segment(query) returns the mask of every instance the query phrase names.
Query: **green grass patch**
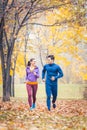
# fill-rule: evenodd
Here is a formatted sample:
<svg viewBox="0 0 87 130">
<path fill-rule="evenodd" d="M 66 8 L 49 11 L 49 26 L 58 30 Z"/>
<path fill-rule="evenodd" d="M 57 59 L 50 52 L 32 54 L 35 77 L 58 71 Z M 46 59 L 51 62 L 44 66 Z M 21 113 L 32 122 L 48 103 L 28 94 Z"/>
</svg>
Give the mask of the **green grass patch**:
<svg viewBox="0 0 87 130">
<path fill-rule="evenodd" d="M 83 84 L 59 84 L 58 91 L 58 98 L 61 99 L 82 99 L 83 97 L 83 93 L 85 89 L 85 86 L 87 85 Z M 27 94 L 26 85 L 24 84 L 15 84 L 15 97 L 22 97 L 25 98 L 23 97 L 27 98 Z M 38 85 L 37 98 L 45 98 L 46 96 L 45 89 L 45 85 L 44 84 L 40 84 Z M 2 95 L 2 88 L 0 85 L 0 98 Z"/>
</svg>

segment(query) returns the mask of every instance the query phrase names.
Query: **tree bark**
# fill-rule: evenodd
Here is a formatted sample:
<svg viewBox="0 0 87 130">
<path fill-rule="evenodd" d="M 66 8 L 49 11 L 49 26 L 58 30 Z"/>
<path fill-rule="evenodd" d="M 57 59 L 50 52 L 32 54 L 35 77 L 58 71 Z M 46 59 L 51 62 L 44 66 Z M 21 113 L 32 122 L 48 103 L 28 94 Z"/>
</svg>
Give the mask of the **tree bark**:
<svg viewBox="0 0 87 130">
<path fill-rule="evenodd" d="M 16 67 L 16 63 L 18 54 L 17 54 L 14 60 L 14 67 L 12 68 L 13 70 L 12 82 L 11 89 L 11 96 L 14 97 L 15 96 L 14 83 L 15 71 Z"/>
<path fill-rule="evenodd" d="M 10 99 L 10 88 L 11 84 L 10 79 L 10 67 L 11 61 L 11 57 L 10 53 L 9 53 L 6 64 L 3 75 L 4 75 L 4 76 L 3 80 L 4 78 L 3 86 L 3 101 L 9 101 Z"/>
</svg>

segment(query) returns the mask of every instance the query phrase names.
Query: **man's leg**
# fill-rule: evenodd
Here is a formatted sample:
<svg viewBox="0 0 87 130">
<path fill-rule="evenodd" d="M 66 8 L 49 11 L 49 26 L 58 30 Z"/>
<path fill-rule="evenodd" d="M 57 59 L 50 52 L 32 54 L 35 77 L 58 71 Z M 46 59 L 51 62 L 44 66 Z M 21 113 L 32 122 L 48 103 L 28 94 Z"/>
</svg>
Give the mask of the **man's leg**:
<svg viewBox="0 0 87 130">
<path fill-rule="evenodd" d="M 52 92 L 53 98 L 52 102 L 53 104 L 53 108 L 56 108 L 56 104 L 55 104 L 57 97 L 57 85 L 53 85 L 55 86 L 52 86 Z"/>
<path fill-rule="evenodd" d="M 50 85 L 46 84 L 46 89 L 47 101 L 46 100 L 48 109 L 49 111 L 51 107 L 51 100 L 50 102 L 51 98 L 51 89 Z"/>
</svg>

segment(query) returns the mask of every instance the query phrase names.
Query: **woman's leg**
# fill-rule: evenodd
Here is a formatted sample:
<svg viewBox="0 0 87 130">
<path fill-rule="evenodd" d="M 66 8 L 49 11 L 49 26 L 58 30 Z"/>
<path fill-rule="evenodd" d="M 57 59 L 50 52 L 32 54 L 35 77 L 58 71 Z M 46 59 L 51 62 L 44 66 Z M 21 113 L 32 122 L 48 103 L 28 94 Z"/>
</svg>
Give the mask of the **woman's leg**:
<svg viewBox="0 0 87 130">
<path fill-rule="evenodd" d="M 28 102 L 30 107 L 32 107 L 32 86 L 28 84 L 26 85 L 28 96 Z"/>
<path fill-rule="evenodd" d="M 34 105 L 36 101 L 36 97 L 38 85 L 34 85 L 32 86 L 33 92 L 33 103 Z"/>
</svg>

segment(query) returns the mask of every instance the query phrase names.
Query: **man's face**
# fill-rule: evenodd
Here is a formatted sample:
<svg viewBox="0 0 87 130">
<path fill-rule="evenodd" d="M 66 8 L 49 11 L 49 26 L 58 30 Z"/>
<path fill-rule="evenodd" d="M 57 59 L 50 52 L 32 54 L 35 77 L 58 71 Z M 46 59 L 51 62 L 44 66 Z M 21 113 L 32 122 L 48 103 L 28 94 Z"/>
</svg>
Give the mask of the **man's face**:
<svg viewBox="0 0 87 130">
<path fill-rule="evenodd" d="M 47 58 L 47 63 L 49 64 L 51 64 L 55 61 L 50 58 Z"/>
</svg>

